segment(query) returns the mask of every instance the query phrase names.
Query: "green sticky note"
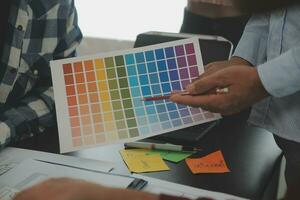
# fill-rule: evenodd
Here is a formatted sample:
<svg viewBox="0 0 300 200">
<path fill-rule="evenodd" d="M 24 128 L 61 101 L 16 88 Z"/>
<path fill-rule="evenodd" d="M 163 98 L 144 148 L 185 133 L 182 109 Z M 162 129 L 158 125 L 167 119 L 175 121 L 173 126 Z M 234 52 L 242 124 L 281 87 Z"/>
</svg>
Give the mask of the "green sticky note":
<svg viewBox="0 0 300 200">
<path fill-rule="evenodd" d="M 194 153 L 192 152 L 183 152 L 185 151 L 180 152 L 174 151 L 158 150 L 152 150 L 146 153 L 148 154 L 148 155 L 160 153 L 161 157 L 165 160 L 177 163 L 192 155 Z"/>
</svg>

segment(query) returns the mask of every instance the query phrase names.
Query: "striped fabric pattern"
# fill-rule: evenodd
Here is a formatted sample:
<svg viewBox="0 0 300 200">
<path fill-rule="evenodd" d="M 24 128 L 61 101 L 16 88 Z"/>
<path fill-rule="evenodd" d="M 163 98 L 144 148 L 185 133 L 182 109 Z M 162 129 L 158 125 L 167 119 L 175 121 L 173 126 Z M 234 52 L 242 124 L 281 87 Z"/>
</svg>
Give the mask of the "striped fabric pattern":
<svg viewBox="0 0 300 200">
<path fill-rule="evenodd" d="M 82 38 L 82 35 L 77 23 L 77 14 L 74 5 L 74 0 L 12 0 L 9 19 L 9 25 L 0 65 L 0 149 L 6 145 L 43 132 L 44 129 L 55 124 L 55 108 L 49 61 L 52 60 L 75 56 L 75 51 Z"/>
</svg>

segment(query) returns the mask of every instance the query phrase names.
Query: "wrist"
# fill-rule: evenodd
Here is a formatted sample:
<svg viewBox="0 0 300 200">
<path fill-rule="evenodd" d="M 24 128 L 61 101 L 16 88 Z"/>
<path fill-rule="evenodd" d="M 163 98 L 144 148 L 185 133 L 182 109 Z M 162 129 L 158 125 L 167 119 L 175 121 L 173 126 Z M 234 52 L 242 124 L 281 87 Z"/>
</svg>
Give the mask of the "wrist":
<svg viewBox="0 0 300 200">
<path fill-rule="evenodd" d="M 260 78 L 256 67 L 254 67 L 252 71 L 253 82 L 254 86 L 252 86 L 256 89 L 255 92 L 256 94 L 255 95 L 257 96 L 258 100 L 260 100 L 269 96 L 271 95 L 267 92 L 267 91 L 263 85 L 263 84 Z"/>
<path fill-rule="evenodd" d="M 242 65 L 253 66 L 251 63 L 244 59 L 240 57 L 234 56 L 229 60 L 229 61 L 231 65 Z"/>
</svg>

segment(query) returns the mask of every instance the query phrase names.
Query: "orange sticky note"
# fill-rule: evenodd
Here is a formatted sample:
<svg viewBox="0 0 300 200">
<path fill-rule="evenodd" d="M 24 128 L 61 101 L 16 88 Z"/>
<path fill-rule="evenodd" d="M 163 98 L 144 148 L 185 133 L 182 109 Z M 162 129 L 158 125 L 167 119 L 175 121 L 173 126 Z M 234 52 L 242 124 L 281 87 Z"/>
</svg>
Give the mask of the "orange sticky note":
<svg viewBox="0 0 300 200">
<path fill-rule="evenodd" d="M 223 173 L 230 172 L 230 171 L 227 166 L 222 153 L 219 149 L 218 151 L 215 152 L 203 157 L 194 159 L 195 158 L 188 158 L 187 157 L 186 162 L 189 168 L 192 172 L 193 174 L 204 173 Z"/>
</svg>

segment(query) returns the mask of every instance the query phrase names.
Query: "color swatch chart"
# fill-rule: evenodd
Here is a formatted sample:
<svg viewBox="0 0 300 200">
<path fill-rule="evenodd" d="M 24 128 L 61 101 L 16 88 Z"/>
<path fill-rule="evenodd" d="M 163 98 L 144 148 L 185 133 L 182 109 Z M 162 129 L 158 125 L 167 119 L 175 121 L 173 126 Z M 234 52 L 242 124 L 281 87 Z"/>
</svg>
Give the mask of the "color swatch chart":
<svg viewBox="0 0 300 200">
<path fill-rule="evenodd" d="M 141 101 L 145 97 L 166 95 L 175 90 L 182 90 L 204 71 L 198 39 L 187 39 L 134 49 L 120 51 L 85 57 L 60 60 L 51 62 L 51 67 L 56 105 L 61 152 L 67 152 L 94 146 L 111 143 L 132 141 L 164 133 L 213 120 L 219 119 L 220 115 L 204 111 L 200 109 L 175 104 L 167 100 L 153 101 Z"/>
</svg>

